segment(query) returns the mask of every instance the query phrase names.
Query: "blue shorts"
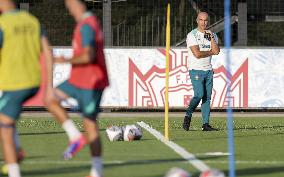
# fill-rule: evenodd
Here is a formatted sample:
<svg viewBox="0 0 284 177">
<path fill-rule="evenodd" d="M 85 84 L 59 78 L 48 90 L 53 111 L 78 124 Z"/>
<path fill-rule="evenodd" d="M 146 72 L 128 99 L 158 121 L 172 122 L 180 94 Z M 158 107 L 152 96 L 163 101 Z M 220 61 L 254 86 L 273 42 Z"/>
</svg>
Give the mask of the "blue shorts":
<svg viewBox="0 0 284 177">
<path fill-rule="evenodd" d="M 65 81 L 56 88 L 62 91 L 70 97 L 76 99 L 79 105 L 79 109 L 81 113 L 82 113 L 84 117 L 95 120 L 97 116 L 97 115 L 100 111 L 100 107 L 99 109 L 102 94 L 103 92 L 103 90 L 83 89 L 77 87 L 67 81 Z"/>
<path fill-rule="evenodd" d="M 38 86 L 37 88 L 33 88 L 20 90 L 10 91 L 5 91 L 3 92 L 1 97 L 0 98 L 0 113 L 5 115 L 15 120 L 17 120 L 19 117 L 22 110 L 22 106 L 24 103 L 26 101 L 35 95 L 39 89 Z"/>
</svg>

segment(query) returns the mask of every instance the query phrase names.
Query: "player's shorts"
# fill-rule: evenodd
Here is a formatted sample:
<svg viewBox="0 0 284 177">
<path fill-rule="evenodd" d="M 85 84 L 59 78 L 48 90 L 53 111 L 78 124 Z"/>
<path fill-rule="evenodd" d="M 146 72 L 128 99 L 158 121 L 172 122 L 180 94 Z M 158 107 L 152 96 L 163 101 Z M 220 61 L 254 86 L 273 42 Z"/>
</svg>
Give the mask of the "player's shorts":
<svg viewBox="0 0 284 177">
<path fill-rule="evenodd" d="M 22 106 L 24 103 L 26 101 L 34 96 L 38 92 L 39 88 L 37 87 L 35 88 L 26 89 L 11 91 L 3 91 L 2 95 L 0 98 L 0 114 L 3 114 L 15 120 L 17 120 L 19 117 L 22 110 Z"/>
<path fill-rule="evenodd" d="M 103 92 L 103 90 L 86 89 L 82 89 L 75 86 L 67 81 L 65 81 L 56 88 L 62 91 L 70 97 L 76 99 L 79 105 L 79 110 L 83 115 L 84 117 L 95 120 L 97 116 L 97 115 L 100 111 L 100 107 L 99 109 L 102 94 Z"/>
</svg>

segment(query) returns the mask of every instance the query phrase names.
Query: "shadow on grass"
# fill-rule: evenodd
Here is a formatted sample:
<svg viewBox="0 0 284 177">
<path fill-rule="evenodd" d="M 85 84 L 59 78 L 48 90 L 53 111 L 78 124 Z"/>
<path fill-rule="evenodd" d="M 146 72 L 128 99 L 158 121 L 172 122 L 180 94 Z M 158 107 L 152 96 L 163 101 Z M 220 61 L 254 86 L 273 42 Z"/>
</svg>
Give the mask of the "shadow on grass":
<svg viewBox="0 0 284 177">
<path fill-rule="evenodd" d="M 284 128 L 284 125 L 277 125 L 273 126 L 267 126 L 255 127 L 251 126 L 247 127 L 240 127 L 236 128 L 236 126 L 234 129 L 235 131 L 240 130 L 257 130 L 272 129 L 277 129 Z M 195 129 L 190 129 L 189 132 L 192 132 L 201 131 L 201 128 L 195 127 L 193 128 Z M 219 126 L 219 131 L 227 131 L 226 127 L 225 127 L 220 128 Z M 183 130 L 182 126 L 181 128 L 180 126 L 179 129 Z"/>
<path fill-rule="evenodd" d="M 25 170 L 22 172 L 23 176 L 44 176 L 57 175 L 57 176 L 61 174 L 63 175 L 75 173 L 85 171 L 87 176 L 87 173 L 88 175 L 90 169 L 90 165 L 79 165 L 75 166 L 72 166 L 56 168 L 50 168 L 35 170 Z"/>
<path fill-rule="evenodd" d="M 56 168 L 51 168 L 32 170 L 26 170 L 22 171 L 23 176 L 46 176 L 57 175 L 55 176 L 62 175 L 66 175 L 74 173 L 79 173 L 85 171 L 87 175 L 88 174 L 90 169 L 90 165 L 84 165 L 80 164 L 80 165 Z M 107 164 L 104 165 L 104 168 L 110 168 L 123 166 L 142 165 L 160 164 L 162 163 L 185 162 L 186 160 L 179 158 L 175 159 L 162 159 L 144 160 L 140 160 L 134 161 L 136 160 L 131 161 L 119 162 L 115 162 Z"/>
<path fill-rule="evenodd" d="M 65 132 L 63 131 L 57 131 L 53 132 L 40 132 L 26 133 L 19 133 L 20 136 L 26 136 L 41 135 L 46 135 L 61 134 L 65 134 Z"/>
<path fill-rule="evenodd" d="M 24 135 L 22 136 L 28 135 L 26 136 L 33 135 L 43 135 L 58 134 L 63 134 L 66 132 L 64 131 L 55 131 L 53 132 L 39 132 L 25 133 L 19 133 L 19 135 Z M 101 131 L 105 132 L 107 130 L 105 129 L 99 129 L 99 131 Z M 82 133 L 86 131 L 82 130 L 81 133 L 82 131 Z"/>
<path fill-rule="evenodd" d="M 23 159 L 25 160 L 23 161 L 28 160 L 41 159 L 47 157 L 45 156 L 27 156 Z M 0 158 L 0 162 L 4 163 L 4 159 L 2 158 Z M 0 176 L 1 177 L 1 174 Z"/>
<path fill-rule="evenodd" d="M 246 127 L 234 128 L 234 130 L 256 130 L 269 129 L 273 129 L 284 128 L 284 125 L 278 125 L 276 126 L 269 126 L 255 127 Z"/>
<path fill-rule="evenodd" d="M 236 171 L 237 176 L 241 176 L 258 175 L 258 174 L 261 175 L 275 173 L 277 173 L 284 172 L 284 166 L 280 167 L 280 166 L 276 167 L 269 167 L 255 168 L 251 168 L 241 169 Z M 228 171 L 226 171 L 224 172 L 228 174 Z"/>
<path fill-rule="evenodd" d="M 63 175 L 65 176 L 69 174 L 75 173 L 86 172 L 86 174 L 88 174 L 90 169 L 90 165 L 88 164 L 83 164 L 85 165 L 79 164 L 81 165 L 76 165 L 65 167 L 60 167 L 50 168 L 31 170 L 26 170 L 22 171 L 23 176 L 49 176 L 54 175 L 58 176 L 59 175 Z M 191 159 L 174 158 L 170 158 L 172 159 L 158 159 L 144 160 L 140 160 L 120 161 L 109 163 L 104 165 L 104 168 L 111 168 L 124 166 L 143 165 L 151 165 L 156 164 L 171 163 L 186 162 Z M 203 157 L 202 159 L 217 158 L 215 157 Z"/>
<path fill-rule="evenodd" d="M 260 137 L 264 135 L 264 134 L 259 134 L 249 135 L 245 134 L 243 135 L 236 135 L 233 137 L 238 138 L 256 137 Z M 185 137 L 179 138 L 181 137 L 174 137 L 176 138 L 171 141 L 189 140 L 200 140 L 200 138 L 201 137 L 192 138 L 194 137 Z M 221 136 L 215 137 L 217 136 L 211 137 L 202 137 L 201 139 L 204 140 L 209 139 L 207 140 L 214 139 L 227 139 L 228 137 L 223 135 Z M 273 136 L 284 135 L 284 133 L 273 133 L 269 134 L 265 134 L 266 135 Z M 209 132 L 204 132 L 207 133 Z"/>
</svg>

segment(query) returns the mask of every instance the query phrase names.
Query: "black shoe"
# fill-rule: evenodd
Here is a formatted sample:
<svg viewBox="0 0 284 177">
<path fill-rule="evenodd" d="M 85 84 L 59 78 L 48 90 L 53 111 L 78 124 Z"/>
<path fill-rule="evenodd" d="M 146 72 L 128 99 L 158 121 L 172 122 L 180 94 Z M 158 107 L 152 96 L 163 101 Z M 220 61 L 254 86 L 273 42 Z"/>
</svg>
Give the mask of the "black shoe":
<svg viewBox="0 0 284 177">
<path fill-rule="evenodd" d="M 219 130 L 212 127 L 207 123 L 205 123 L 204 125 L 203 123 L 202 130 L 203 131 L 217 131 Z"/>
<path fill-rule="evenodd" d="M 185 131 L 189 131 L 190 124 L 191 122 L 191 117 L 190 119 L 187 115 L 186 117 L 185 115 L 183 124 L 183 128 Z"/>
</svg>

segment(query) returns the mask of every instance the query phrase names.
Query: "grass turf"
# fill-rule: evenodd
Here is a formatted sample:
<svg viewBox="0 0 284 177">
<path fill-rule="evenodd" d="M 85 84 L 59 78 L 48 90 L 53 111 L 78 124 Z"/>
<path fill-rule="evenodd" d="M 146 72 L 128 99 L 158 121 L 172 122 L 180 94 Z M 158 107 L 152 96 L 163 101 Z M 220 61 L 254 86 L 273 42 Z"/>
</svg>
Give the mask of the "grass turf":
<svg viewBox="0 0 284 177">
<path fill-rule="evenodd" d="M 101 133 L 104 149 L 104 162 L 105 166 L 104 171 L 105 177 L 162 177 L 169 168 L 174 167 L 179 167 L 191 172 L 194 176 L 198 176 L 198 170 L 197 170 L 172 150 L 154 138 L 152 135 L 145 131 L 142 140 L 131 142 L 110 142 L 106 139 L 105 132 L 105 128 L 109 125 L 122 125 L 131 124 L 139 121 L 143 121 L 159 131 L 163 133 L 163 119 L 159 118 L 104 118 L 100 120 Z M 67 137 L 59 125 L 50 118 L 24 118 L 19 121 L 17 126 L 20 134 L 21 143 L 26 152 L 27 157 L 21 165 L 23 176 L 32 176 L 36 177 L 40 176 L 51 177 L 83 177 L 89 175 L 90 165 L 89 148 L 85 148 L 75 158 L 70 161 L 62 161 L 61 156 L 67 144 Z M 279 177 L 284 176 L 284 123 L 282 118 L 235 118 L 234 124 L 235 128 L 236 171 L 237 176 Z M 218 132 L 201 132 L 201 122 L 199 118 L 193 119 L 190 132 L 186 132 L 181 129 L 182 118 L 170 118 L 170 139 L 190 152 L 194 154 L 201 160 L 209 166 L 215 168 L 228 172 L 228 165 L 227 156 L 211 156 L 204 154 L 208 152 L 227 152 L 227 143 L 226 118 L 212 118 L 212 125 L 220 129 Z M 80 119 L 76 118 L 74 120 L 78 126 L 82 131 L 82 123 Z"/>
</svg>

